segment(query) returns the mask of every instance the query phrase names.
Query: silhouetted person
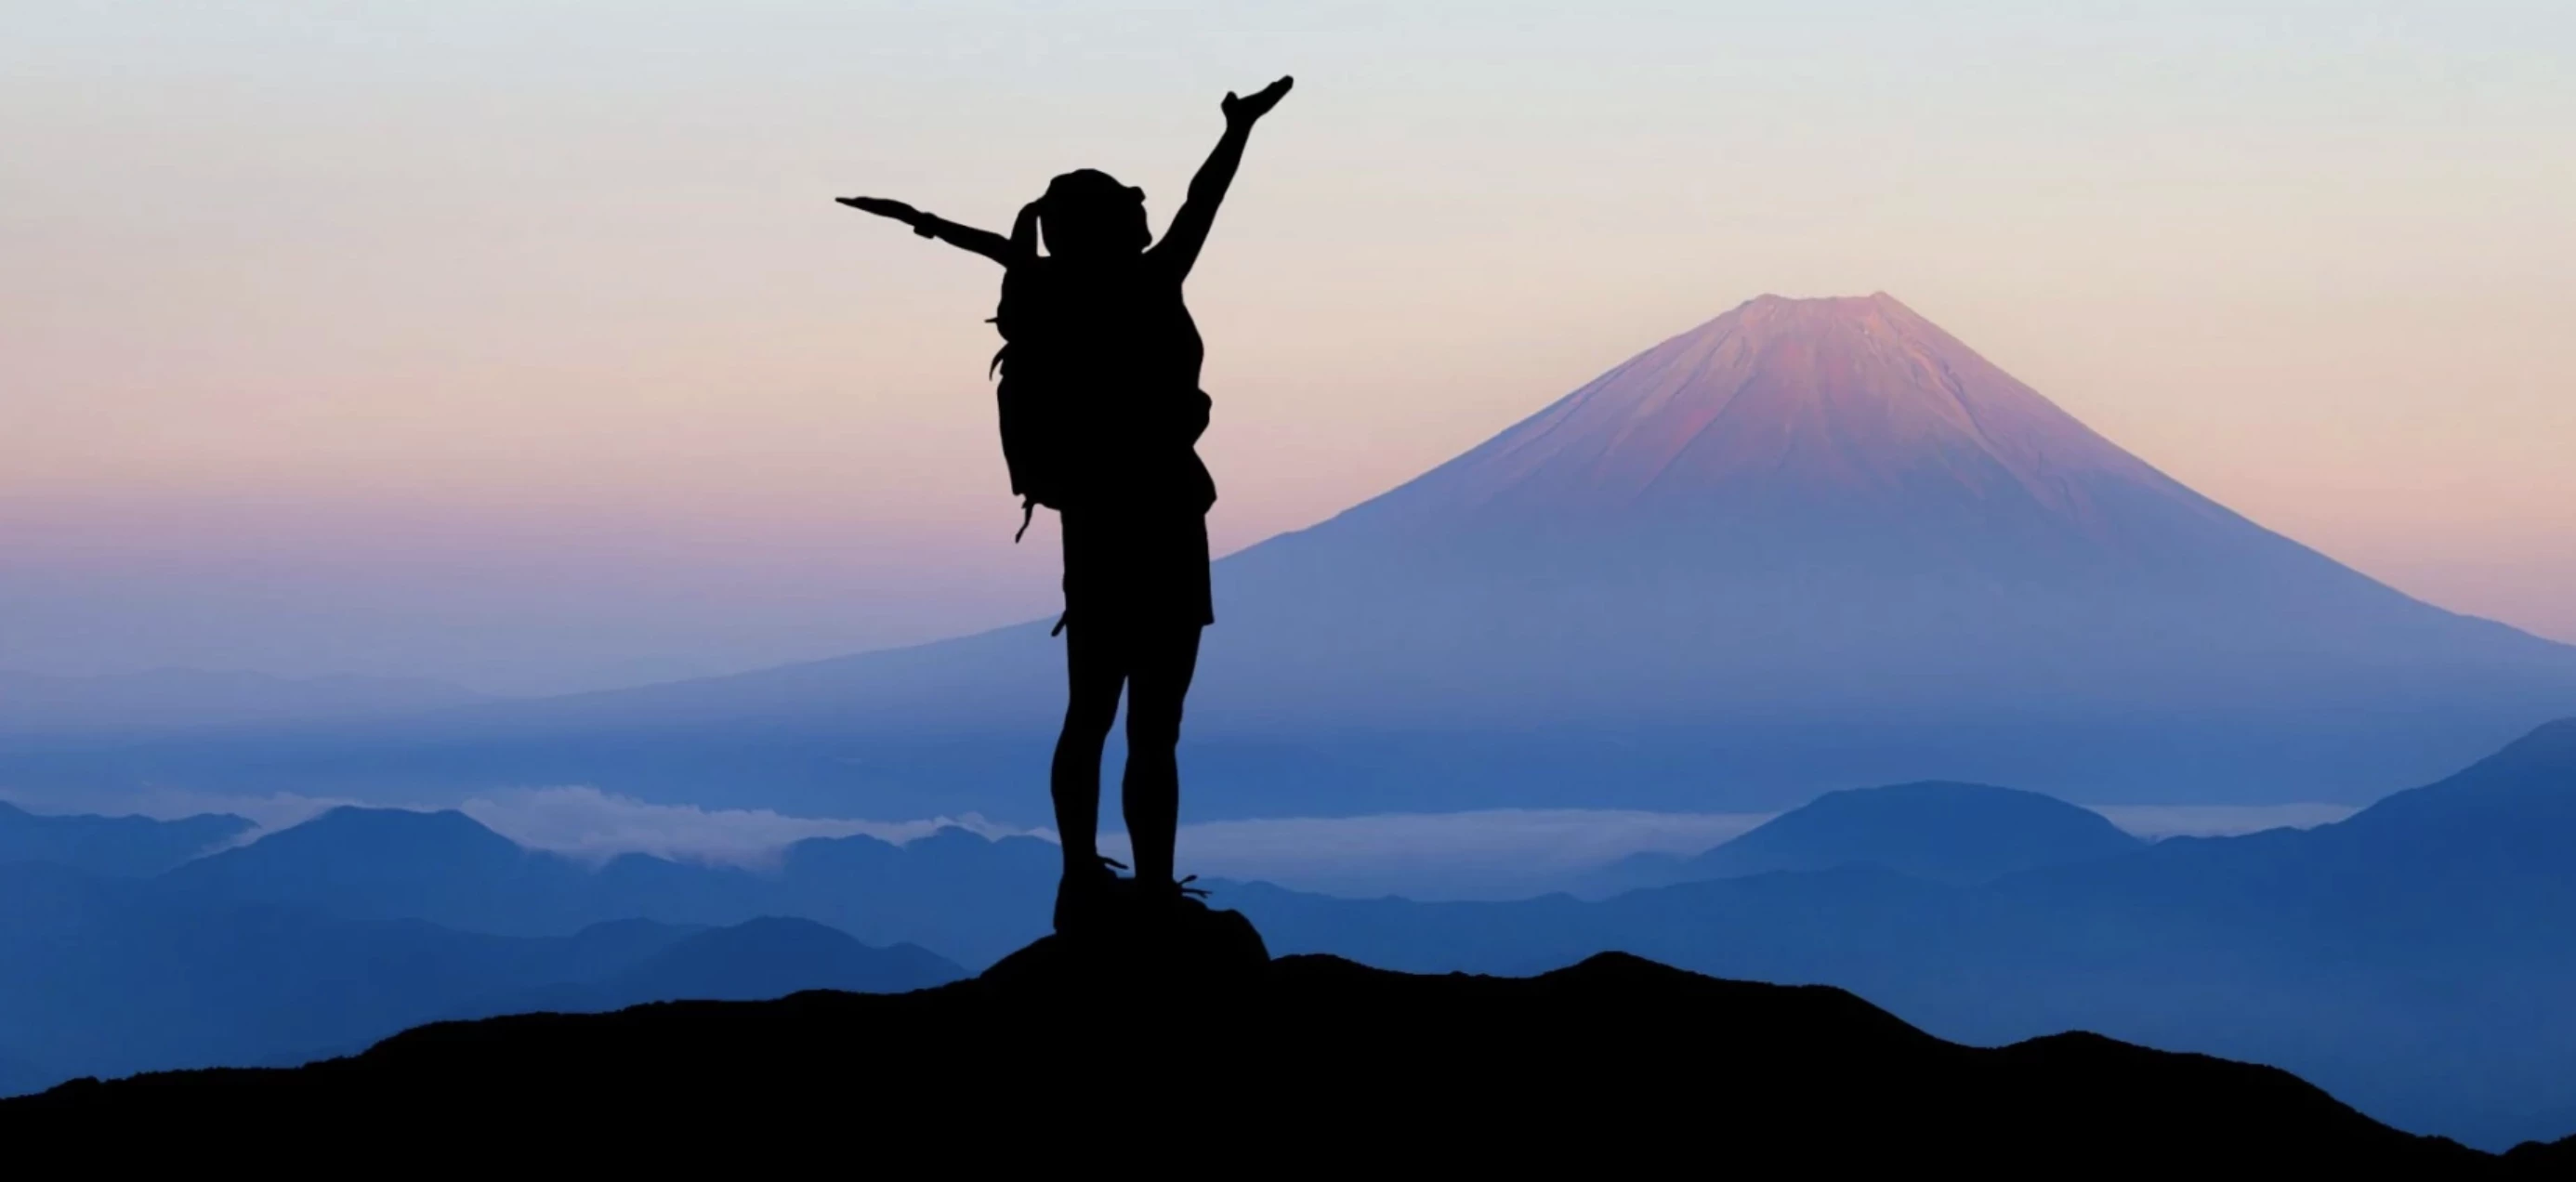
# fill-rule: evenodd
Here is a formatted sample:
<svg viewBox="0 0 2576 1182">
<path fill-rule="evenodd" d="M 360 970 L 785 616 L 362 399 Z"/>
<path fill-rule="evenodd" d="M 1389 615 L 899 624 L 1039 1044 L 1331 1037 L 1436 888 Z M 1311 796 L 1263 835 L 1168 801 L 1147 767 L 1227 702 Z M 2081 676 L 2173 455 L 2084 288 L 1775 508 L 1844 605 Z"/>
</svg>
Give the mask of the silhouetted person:
<svg viewBox="0 0 2576 1182">
<path fill-rule="evenodd" d="M 1285 76 L 1250 97 L 1224 96 L 1226 128 L 1160 242 L 1150 240 L 1142 191 L 1088 168 L 1055 177 L 1042 197 L 1022 210 L 1008 239 L 878 198 L 842 198 L 843 204 L 905 222 L 920 234 L 993 258 L 1007 268 L 998 323 L 1007 342 L 1001 354 L 1004 447 L 1028 510 L 1045 503 L 1061 513 L 1069 703 L 1051 769 L 1051 792 L 1066 865 L 1054 916 L 1060 931 L 1092 920 L 1120 881 L 1096 847 L 1102 753 L 1123 689 L 1127 697 L 1128 755 L 1121 804 L 1135 853 L 1134 886 L 1149 901 L 1182 900 L 1186 881 L 1173 879 L 1179 784 L 1174 751 L 1204 627 L 1213 622 L 1205 516 L 1217 494 L 1193 446 L 1207 423 L 1209 401 L 1198 385 L 1204 349 L 1181 292 L 1239 164 L 1252 127 L 1292 86 Z"/>
</svg>

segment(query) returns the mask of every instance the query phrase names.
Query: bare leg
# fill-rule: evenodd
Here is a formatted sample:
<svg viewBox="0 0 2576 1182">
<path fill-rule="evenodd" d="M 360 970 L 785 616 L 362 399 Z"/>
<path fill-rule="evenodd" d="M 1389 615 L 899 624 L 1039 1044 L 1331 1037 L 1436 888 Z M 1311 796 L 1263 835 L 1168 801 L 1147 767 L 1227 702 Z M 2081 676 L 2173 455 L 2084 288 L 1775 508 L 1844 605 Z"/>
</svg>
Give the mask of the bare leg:
<svg viewBox="0 0 2576 1182">
<path fill-rule="evenodd" d="M 1122 684 L 1126 680 L 1125 655 L 1113 640 L 1075 624 L 1066 631 L 1069 699 L 1064 724 L 1053 756 L 1050 787 L 1067 875 L 1095 872 L 1099 869 L 1097 843 L 1101 764 L 1105 740 L 1115 720 Z"/>
<path fill-rule="evenodd" d="M 1140 884 L 1166 884 L 1173 881 L 1179 792 L 1176 752 L 1185 698 L 1194 674 L 1202 630 L 1196 625 L 1188 625 L 1141 636 L 1134 643 L 1128 697 L 1128 754 L 1122 789 L 1122 809 L 1134 850 L 1136 881 Z"/>
</svg>

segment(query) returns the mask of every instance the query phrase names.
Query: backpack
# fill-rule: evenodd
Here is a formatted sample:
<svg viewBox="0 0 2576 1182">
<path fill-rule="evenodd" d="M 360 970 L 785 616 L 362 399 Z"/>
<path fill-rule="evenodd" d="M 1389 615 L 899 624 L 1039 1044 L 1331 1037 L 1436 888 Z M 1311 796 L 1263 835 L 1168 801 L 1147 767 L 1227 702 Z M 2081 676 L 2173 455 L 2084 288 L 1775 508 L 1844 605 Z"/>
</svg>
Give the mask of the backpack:
<svg viewBox="0 0 2576 1182">
<path fill-rule="evenodd" d="M 1088 470 L 1098 468 L 1103 430 L 1120 430 L 1093 421 L 1101 408 L 1088 403 L 1080 386 L 1066 380 L 1068 368 L 1082 367 L 1086 335 L 1101 328 L 1070 300 L 1088 297 L 1065 294 L 1051 260 L 1038 254 L 1035 218 L 1024 212 L 1012 235 L 1012 259 L 1006 266 L 997 314 L 989 320 L 1005 339 L 988 368 L 988 378 L 998 374 L 997 407 L 1002 446 L 1014 494 L 1023 500 L 1023 521 L 1013 541 L 1023 538 L 1039 505 L 1063 511 Z M 1184 446 L 1194 444 L 1208 424 L 1210 398 L 1193 387 L 1172 406 L 1154 412 L 1154 433 L 1170 432 Z"/>
<path fill-rule="evenodd" d="M 1005 340 L 988 367 L 988 379 L 998 373 L 997 406 L 1002 445 L 1013 493 L 1023 499 L 1023 520 L 1014 543 L 1023 537 L 1038 505 L 1063 510 L 1071 475 L 1070 438 L 1073 428 L 1070 400 L 1053 375 L 1061 350 L 1050 347 L 1046 331 L 1060 320 L 1049 306 L 1050 285 L 1047 263 L 1037 254 L 1033 219 L 1023 216 L 1013 235 L 1014 257 L 1006 268 L 994 324 Z"/>
</svg>

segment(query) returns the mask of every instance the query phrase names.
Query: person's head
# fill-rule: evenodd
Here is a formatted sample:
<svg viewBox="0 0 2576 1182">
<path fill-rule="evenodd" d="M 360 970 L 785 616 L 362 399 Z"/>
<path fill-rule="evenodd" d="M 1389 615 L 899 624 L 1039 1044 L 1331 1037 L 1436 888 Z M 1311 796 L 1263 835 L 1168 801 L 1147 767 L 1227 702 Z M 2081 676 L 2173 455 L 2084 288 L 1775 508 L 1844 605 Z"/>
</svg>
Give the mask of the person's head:
<svg viewBox="0 0 2576 1182">
<path fill-rule="evenodd" d="M 1105 173 L 1089 168 L 1055 176 L 1039 203 L 1039 218 L 1046 248 L 1052 256 L 1071 258 L 1103 258 L 1140 253 L 1150 242 L 1141 189 L 1124 185 Z"/>
</svg>

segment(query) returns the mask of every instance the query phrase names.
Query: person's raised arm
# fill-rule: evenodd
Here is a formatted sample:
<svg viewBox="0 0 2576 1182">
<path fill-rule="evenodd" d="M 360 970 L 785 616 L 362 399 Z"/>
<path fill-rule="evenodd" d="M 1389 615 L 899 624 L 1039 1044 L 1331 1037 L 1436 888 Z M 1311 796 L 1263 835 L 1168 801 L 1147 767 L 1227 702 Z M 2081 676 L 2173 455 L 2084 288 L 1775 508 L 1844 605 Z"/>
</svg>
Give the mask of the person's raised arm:
<svg viewBox="0 0 2576 1182">
<path fill-rule="evenodd" d="M 1012 241 L 999 234 L 948 221 L 918 210 L 902 202 L 872 197 L 835 198 L 837 203 L 905 223 L 919 236 L 939 240 L 991 259 L 1006 266 L 1012 264 L 1014 251 Z"/>
<path fill-rule="evenodd" d="M 1294 83 L 1291 77 L 1283 77 L 1248 98 L 1228 92 L 1221 104 L 1227 127 L 1220 140 L 1192 180 L 1185 201 L 1152 254 L 1185 277 L 1193 267 L 1210 231 L 1217 211 L 1238 168 L 1253 124 L 1275 106 Z"/>
</svg>

